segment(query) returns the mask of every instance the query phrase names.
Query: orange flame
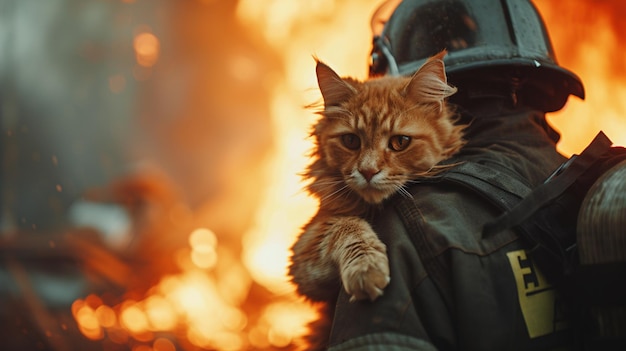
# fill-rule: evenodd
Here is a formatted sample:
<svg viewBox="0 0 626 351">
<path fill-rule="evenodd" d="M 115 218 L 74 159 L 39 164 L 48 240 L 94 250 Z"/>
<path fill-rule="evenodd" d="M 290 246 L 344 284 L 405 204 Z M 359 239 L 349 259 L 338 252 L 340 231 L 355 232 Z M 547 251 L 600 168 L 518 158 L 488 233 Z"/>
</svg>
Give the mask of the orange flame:
<svg viewBox="0 0 626 351">
<path fill-rule="evenodd" d="M 133 45 L 135 52 L 137 63 L 142 66 L 146 67 L 150 67 L 156 64 L 159 54 L 159 41 L 157 37 L 153 34 L 147 31 L 142 31 L 135 36 L 134 40 Z"/>
<path fill-rule="evenodd" d="M 200 228 L 193 231 L 188 238 L 192 249 L 188 251 L 190 262 L 181 274 L 164 276 L 159 283 L 150 290 L 145 298 L 137 301 L 129 299 L 115 306 L 107 306 L 101 298 L 93 294 L 73 302 L 72 313 L 82 333 L 89 339 L 98 340 L 107 337 L 113 342 L 121 344 L 136 343 L 136 349 L 153 342 L 153 348 L 176 349 L 174 345 L 156 337 L 160 333 L 178 331 L 188 343 L 201 348 L 221 350 L 245 350 L 251 345 L 255 347 L 285 347 L 304 332 L 306 323 L 316 316 L 309 307 L 292 299 L 274 302 L 264 307 L 257 321 L 251 327 L 249 318 L 240 306 L 249 290 L 249 285 L 245 283 L 245 273 L 231 266 L 224 279 L 217 280 L 208 273 L 214 272 L 219 260 L 215 249 L 218 243 L 214 234 L 208 229 Z M 210 260 L 200 259 L 198 263 L 193 257 L 201 257 L 208 253 Z M 193 254 L 198 251 L 199 256 Z"/>
<path fill-rule="evenodd" d="M 566 155 L 578 153 L 588 144 L 599 131 L 603 130 L 616 145 L 626 145 L 626 103 L 622 97 L 626 95 L 626 72 L 625 68 L 626 56 L 623 49 L 626 35 L 626 27 L 622 23 L 622 19 L 626 13 L 626 8 L 622 2 L 613 0 L 604 2 L 584 1 L 573 3 L 562 3 L 546 0 L 534 0 L 545 20 L 560 64 L 576 73 L 582 79 L 586 92 L 585 102 L 574 98 L 569 100 L 565 108 L 549 116 L 549 120 L 563 135 L 558 149 Z"/>
</svg>

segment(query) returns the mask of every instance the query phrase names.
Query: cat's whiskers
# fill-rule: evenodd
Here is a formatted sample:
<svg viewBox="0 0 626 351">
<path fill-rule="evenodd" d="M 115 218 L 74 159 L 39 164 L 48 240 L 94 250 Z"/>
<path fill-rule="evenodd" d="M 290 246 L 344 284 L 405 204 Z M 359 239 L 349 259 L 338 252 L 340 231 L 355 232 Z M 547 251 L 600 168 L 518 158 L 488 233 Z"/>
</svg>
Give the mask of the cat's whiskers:
<svg viewBox="0 0 626 351">
<path fill-rule="evenodd" d="M 354 192 L 355 192 L 349 185 L 345 185 L 347 186 L 347 191 L 343 191 L 341 195 L 342 196 L 341 201 L 347 201 L 350 199 L 350 195 Z"/>
<path fill-rule="evenodd" d="M 445 164 L 439 165 L 437 164 L 432 166 L 428 169 L 424 171 L 420 172 L 414 174 L 414 177 L 421 178 L 426 178 L 436 176 L 460 164 L 461 163 L 453 163 L 451 164 Z"/>
<path fill-rule="evenodd" d="M 320 199 L 321 202 L 333 201 L 341 195 L 343 194 L 345 196 L 352 191 L 347 184 L 344 184 L 343 186 L 339 188 L 328 194 L 324 194 Z M 347 189 L 349 191 L 343 191 Z"/>
<path fill-rule="evenodd" d="M 321 178 L 323 179 L 319 179 L 315 180 L 314 184 L 324 186 L 331 186 L 343 183 L 343 180 L 340 178 L 335 179 L 329 178 L 331 179 L 325 178 Z"/>
<path fill-rule="evenodd" d="M 398 192 L 404 197 L 411 199 L 413 199 L 413 195 L 409 192 L 406 185 L 412 182 L 409 178 L 408 181 L 406 175 L 397 175 L 394 177 L 390 176 L 386 183 L 386 187 L 391 187 L 394 193 Z"/>
<path fill-rule="evenodd" d="M 399 185 L 398 187 L 397 185 L 396 191 L 404 197 L 408 199 L 413 199 L 413 196 L 404 185 Z"/>
</svg>

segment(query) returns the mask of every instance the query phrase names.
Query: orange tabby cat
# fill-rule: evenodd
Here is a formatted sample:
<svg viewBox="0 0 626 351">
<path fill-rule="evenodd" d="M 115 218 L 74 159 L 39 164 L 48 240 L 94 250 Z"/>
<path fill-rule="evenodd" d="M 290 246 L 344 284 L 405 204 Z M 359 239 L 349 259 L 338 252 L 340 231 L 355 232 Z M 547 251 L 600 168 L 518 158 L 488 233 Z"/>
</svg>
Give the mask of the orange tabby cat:
<svg viewBox="0 0 626 351">
<path fill-rule="evenodd" d="M 292 248 L 293 254 L 289 272 L 297 286 L 298 292 L 314 301 L 330 301 L 337 294 L 340 281 L 352 300 L 375 299 L 380 296 L 390 280 L 386 249 L 364 217 L 370 209 L 396 193 L 411 196 L 404 186 L 413 179 L 429 175 L 439 162 L 455 154 L 463 145 L 462 134 L 463 126 L 455 125 L 455 115 L 444 101 L 457 90 L 448 85 L 443 60 L 446 51 L 432 57 L 411 77 L 383 77 L 362 82 L 349 78 L 341 78 L 329 67 L 318 60 L 316 68 L 318 82 L 324 101 L 324 108 L 312 134 L 315 138 L 314 162 L 307 169 L 305 177 L 312 180 L 307 189 L 320 200 L 319 211 L 307 225 Z"/>
</svg>

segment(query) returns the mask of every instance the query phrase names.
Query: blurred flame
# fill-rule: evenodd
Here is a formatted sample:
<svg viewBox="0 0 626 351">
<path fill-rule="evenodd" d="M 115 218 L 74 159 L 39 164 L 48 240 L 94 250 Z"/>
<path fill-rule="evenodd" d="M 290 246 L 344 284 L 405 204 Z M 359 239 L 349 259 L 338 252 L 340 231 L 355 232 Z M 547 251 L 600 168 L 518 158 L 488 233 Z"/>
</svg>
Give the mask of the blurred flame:
<svg viewBox="0 0 626 351">
<path fill-rule="evenodd" d="M 72 305 L 72 312 L 74 317 L 77 322 L 80 329 L 83 334 L 90 339 L 97 340 L 103 338 L 103 331 L 96 315 L 95 311 L 93 307 L 88 305 L 86 301 L 80 300 L 76 300 Z"/>
<path fill-rule="evenodd" d="M 207 228 L 198 228 L 189 235 L 189 243 L 192 248 L 188 253 L 196 266 L 190 266 L 180 274 L 164 276 L 157 285 L 152 288 L 144 299 L 137 301 L 130 299 L 114 306 L 107 306 L 101 298 L 93 294 L 75 301 L 72 306 L 72 313 L 82 333 L 89 339 L 98 340 L 106 336 L 115 343 L 128 344 L 130 336 L 135 342 L 141 342 L 134 349 L 154 340 L 153 349 L 175 350 L 176 346 L 166 339 L 154 339 L 161 332 L 181 331 L 188 342 L 197 347 L 220 350 L 236 350 L 247 349 L 249 344 L 283 347 L 293 342 L 295 338 L 302 334 L 306 323 L 316 316 L 309 307 L 293 300 L 273 303 L 265 307 L 258 320 L 249 332 L 245 330 L 249 323 L 248 317 L 240 306 L 249 290 L 243 270 L 229 267 L 224 274 L 224 279 L 217 280 L 200 267 L 193 259 L 193 252 L 198 251 L 202 253 L 212 252 L 213 261 L 209 269 L 215 269 L 217 258 L 216 248 L 218 244 L 215 234 Z"/>
<path fill-rule="evenodd" d="M 95 314 L 100 325 L 105 328 L 110 328 L 115 325 L 117 321 L 117 317 L 114 311 L 109 306 L 101 305 L 95 309 Z"/>
<path fill-rule="evenodd" d="M 138 64 L 144 67 L 151 67 L 157 62 L 159 54 L 159 41 L 157 37 L 153 34 L 149 32 L 141 32 L 135 36 L 133 44 L 134 50 L 135 50 L 136 60 Z"/>
<path fill-rule="evenodd" d="M 217 242 L 217 237 L 210 229 L 200 228 L 192 232 L 189 238 L 189 242 L 192 249 L 191 256 L 191 260 L 197 267 L 207 269 L 214 267 L 217 261 L 217 254 L 216 250 Z"/>
<path fill-rule="evenodd" d="M 175 351 L 176 349 L 175 345 L 169 340 L 165 338 L 159 338 L 154 341 L 153 346 L 153 350 L 156 351 Z"/>
<path fill-rule="evenodd" d="M 571 98 L 563 109 L 548 116 L 551 123 L 561 133 L 562 138 L 558 146 L 559 150 L 568 156 L 582 151 L 599 131 L 603 130 L 616 145 L 626 145 L 626 101 L 621 97 L 626 96 L 626 57 L 623 40 L 626 36 L 626 27 L 621 19 L 626 15 L 626 4 L 619 1 L 581 1 L 574 4 L 544 0 L 534 1 L 545 20 L 553 43 L 559 64 L 575 72 L 582 79 L 586 92 L 586 100 Z"/>
</svg>

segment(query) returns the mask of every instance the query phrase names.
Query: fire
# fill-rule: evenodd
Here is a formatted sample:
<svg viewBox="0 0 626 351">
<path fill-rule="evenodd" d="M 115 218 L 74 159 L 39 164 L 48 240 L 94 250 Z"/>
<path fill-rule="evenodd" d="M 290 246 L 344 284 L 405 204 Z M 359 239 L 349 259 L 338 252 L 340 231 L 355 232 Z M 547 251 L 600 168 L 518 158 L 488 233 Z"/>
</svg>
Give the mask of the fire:
<svg viewBox="0 0 626 351">
<path fill-rule="evenodd" d="M 583 82 L 586 92 L 585 102 L 575 98 L 570 99 L 564 109 L 550 115 L 549 120 L 562 133 L 562 139 L 558 146 L 561 152 L 567 155 L 578 153 L 588 144 L 599 131 L 603 130 L 616 145 L 626 145 L 626 101 L 622 98 L 626 93 L 626 71 L 624 67 L 626 56 L 623 51 L 626 28 L 621 22 L 626 10 L 626 6 L 620 1 L 606 1 L 602 2 L 584 1 L 566 4 L 547 0 L 535 0 L 535 3 L 542 14 L 549 30 L 559 63 L 577 74 Z"/>
<path fill-rule="evenodd" d="M 268 87 L 271 91 L 272 135 L 276 137 L 271 156 L 258 178 L 271 180 L 259 186 L 264 189 L 263 199 L 252 219 L 252 223 L 241 237 L 241 252 L 231 250 L 212 229 L 201 226 L 188 231 L 187 247 L 178 250 L 172 258 L 179 269 L 179 273 L 165 275 L 142 295 L 129 294 L 120 302 L 108 301 L 94 294 L 73 302 L 72 313 L 81 332 L 92 341 L 107 338 L 114 343 L 130 345 L 134 351 L 170 351 L 179 348 L 229 350 L 282 348 L 296 346 L 298 337 L 305 333 L 307 323 L 315 318 L 316 312 L 295 295 L 287 277 L 289 249 L 301 227 L 315 212 L 318 203 L 302 191 L 303 185 L 298 175 L 308 163 L 306 156 L 312 145 L 307 136 L 316 115 L 302 107 L 318 100 L 312 54 L 330 64 L 343 74 L 365 79 L 371 42 L 369 20 L 381 0 L 313 1 L 276 0 L 271 1 L 241 0 L 237 3 L 236 14 L 239 21 L 282 55 L 284 76 Z M 625 70 L 617 76 L 610 57 L 625 57 L 617 52 L 620 38 L 626 37 L 626 26 L 619 33 L 611 20 L 616 15 L 607 10 L 599 11 L 580 25 L 594 30 L 589 36 L 578 36 L 572 26 L 581 21 L 571 21 L 575 13 L 589 13 L 586 9 L 596 6 L 594 2 L 578 2 L 566 17 L 557 3 L 546 0 L 536 1 L 548 25 L 560 63 L 580 75 L 587 89 L 587 101 L 570 100 L 564 110 L 550 115 L 550 121 L 564 134 L 559 147 L 566 155 L 579 152 L 601 128 L 618 144 L 626 145 L 626 103 L 620 96 L 626 96 Z M 159 64 L 160 40 L 146 27 L 139 27 L 133 41 L 136 62 L 134 79 L 147 80 L 152 67 Z M 242 55 L 233 57 L 229 64 L 234 78 L 242 82 L 259 73 L 253 59 Z M 184 219 L 184 224 L 194 223 L 194 214 L 173 206 L 169 215 Z M 114 76 L 109 79 L 111 92 L 121 91 L 127 83 L 123 77 Z M 270 294 L 255 305 L 254 295 Z M 263 294 L 253 291 L 257 285 L 267 290 Z"/>
<path fill-rule="evenodd" d="M 217 237 L 210 229 L 200 228 L 192 232 L 189 237 L 189 243 L 192 249 L 191 256 L 191 260 L 197 267 L 207 269 L 214 267 L 217 261 L 217 254 L 216 250 L 217 242 Z"/>
<path fill-rule="evenodd" d="M 91 339 L 97 340 L 107 336 L 114 342 L 127 343 L 130 337 L 139 345 L 154 340 L 157 333 L 180 331 L 190 343 L 196 346 L 224 350 L 241 349 L 247 342 L 242 331 L 247 324 L 247 317 L 240 308 L 231 304 L 221 296 L 213 280 L 202 271 L 190 271 L 183 274 L 164 277 L 145 299 L 137 301 L 129 299 L 115 306 L 107 306 L 98 296 L 90 295 L 84 300 L 76 300 L 72 307 L 73 314 L 84 335 Z"/>
<path fill-rule="evenodd" d="M 207 228 L 197 228 L 189 236 L 190 250 L 181 253 L 188 260 L 181 260 L 183 273 L 163 276 L 159 283 L 150 289 L 143 299 L 135 300 L 131 298 L 114 305 L 107 305 L 102 298 L 94 294 L 75 301 L 72 306 L 72 313 L 83 335 L 92 340 L 107 338 L 115 343 L 132 345 L 134 349 L 150 345 L 154 351 L 160 348 L 176 350 L 176 346 L 166 339 L 157 336 L 164 333 L 175 333 L 182 345 L 186 343 L 203 349 L 232 350 L 247 349 L 251 346 L 256 348 L 285 347 L 293 343 L 295 339 L 304 333 L 306 323 L 315 317 L 313 310 L 294 297 L 280 298 L 262 307 L 258 317 L 252 322 L 241 305 L 245 300 L 250 289 L 246 271 L 236 265 L 229 267 L 223 273 L 216 272 L 220 257 L 217 253 L 218 242 L 214 233 Z M 213 274 L 223 277 L 218 280 Z"/>
<path fill-rule="evenodd" d="M 133 44 L 134 50 L 135 50 L 136 60 L 139 65 L 146 67 L 150 67 L 156 64 L 159 54 L 159 41 L 157 37 L 149 31 L 149 28 L 141 28 L 139 33 L 135 36 Z"/>
</svg>

